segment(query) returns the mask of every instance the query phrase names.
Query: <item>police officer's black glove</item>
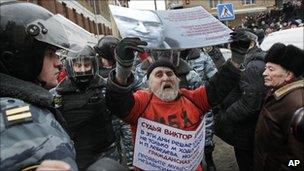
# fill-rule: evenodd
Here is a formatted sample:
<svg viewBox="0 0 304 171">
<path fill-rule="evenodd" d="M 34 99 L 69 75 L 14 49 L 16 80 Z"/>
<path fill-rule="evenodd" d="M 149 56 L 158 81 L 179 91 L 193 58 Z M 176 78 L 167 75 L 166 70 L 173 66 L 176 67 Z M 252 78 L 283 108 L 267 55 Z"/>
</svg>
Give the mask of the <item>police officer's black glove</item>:
<svg viewBox="0 0 304 171">
<path fill-rule="evenodd" d="M 118 63 L 120 65 L 127 68 L 131 67 L 133 64 L 134 59 L 135 55 L 134 56 L 134 51 L 142 52 L 145 50 L 142 48 L 137 46 L 140 46 L 138 45 L 146 46 L 148 42 L 142 41 L 138 38 L 123 38 L 118 44 L 115 50 L 115 56 L 116 60 Z"/>
</svg>

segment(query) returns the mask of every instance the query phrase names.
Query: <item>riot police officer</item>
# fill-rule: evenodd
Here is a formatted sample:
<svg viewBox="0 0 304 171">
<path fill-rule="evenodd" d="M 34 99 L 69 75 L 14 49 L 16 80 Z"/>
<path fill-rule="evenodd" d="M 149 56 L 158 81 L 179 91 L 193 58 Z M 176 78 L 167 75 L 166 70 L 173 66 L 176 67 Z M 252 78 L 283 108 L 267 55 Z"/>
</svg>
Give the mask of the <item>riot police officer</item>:
<svg viewBox="0 0 304 171">
<path fill-rule="evenodd" d="M 0 97 L 0 126 L 1 130 L 0 153 L 0 170 L 19 170 L 30 167 L 34 168 L 44 160 L 60 160 L 69 164 L 68 169 L 77 170 L 77 166 L 75 162 L 75 151 L 70 138 L 61 125 L 63 122 L 62 117 L 52 106 L 52 96 L 46 89 L 53 87 L 58 83 L 56 78 L 61 64 L 55 52 L 58 49 L 67 47 L 69 43 L 63 27 L 52 13 L 41 7 L 30 3 L 22 2 L 1 2 L 0 7 L 1 14 L 0 37 Z"/>
<path fill-rule="evenodd" d="M 130 125 L 124 122 L 119 118 L 114 115 L 111 116 L 113 117 L 112 122 L 116 139 L 116 144 L 120 155 L 120 159 L 124 165 L 126 165 L 130 167 L 132 167 L 133 157 L 133 150 L 134 148 L 131 135 L 131 130 Z M 110 71 L 115 68 L 116 64 L 115 56 L 114 51 L 119 41 L 119 39 L 111 35 L 107 35 L 107 36 L 102 37 L 98 42 L 94 48 L 96 51 L 98 55 L 100 67 L 99 65 L 99 73 L 103 78 L 107 79 Z"/>
<path fill-rule="evenodd" d="M 100 158 L 107 157 L 118 161 L 118 153 L 114 141 L 115 140 L 114 135 L 110 112 L 107 110 L 104 98 L 106 82 L 98 73 L 98 61 L 96 55 L 96 53 L 93 48 L 87 45 L 83 47 L 76 45 L 72 47 L 72 51 L 67 52 L 65 59 L 65 66 L 68 74 L 63 81 L 61 81 L 53 91 L 58 103 L 56 105 L 63 115 L 66 120 L 71 134 L 71 138 L 75 141 L 76 156 L 76 160 L 80 170 L 85 170 L 94 162 Z"/>
</svg>

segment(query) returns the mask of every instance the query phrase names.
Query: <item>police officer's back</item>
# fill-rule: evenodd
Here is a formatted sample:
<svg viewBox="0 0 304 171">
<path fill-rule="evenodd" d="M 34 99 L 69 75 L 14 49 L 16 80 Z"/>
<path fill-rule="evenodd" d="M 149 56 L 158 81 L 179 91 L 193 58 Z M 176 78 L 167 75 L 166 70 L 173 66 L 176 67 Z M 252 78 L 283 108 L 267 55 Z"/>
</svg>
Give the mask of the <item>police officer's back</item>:
<svg viewBox="0 0 304 171">
<path fill-rule="evenodd" d="M 66 55 L 66 67 L 68 74 L 66 78 L 53 90 L 57 103 L 56 105 L 63 115 L 67 122 L 69 130 L 71 131 L 71 138 L 75 141 L 76 155 L 76 159 L 80 170 L 86 169 L 91 164 L 100 157 L 106 156 L 115 160 L 118 154 L 114 142 L 114 134 L 112 125 L 110 112 L 107 110 L 104 98 L 105 88 L 106 82 L 102 77 L 98 75 L 98 62 L 95 51 L 89 46 L 82 47 L 76 46 L 72 49 L 77 52 L 68 52 Z"/>
<path fill-rule="evenodd" d="M 55 50 L 63 47 L 69 43 L 61 24 L 57 21 L 55 16 L 44 8 L 30 3 L 20 2 L 7 2 L 0 4 L 1 19 L 0 32 L 0 105 L 1 109 L 0 114 L 0 122 L 1 134 L 0 149 L 1 153 L 0 164 L 0 170 L 18 170 L 40 164 L 44 160 L 48 159 L 53 160 L 60 160 L 69 164 L 73 170 L 78 170 L 74 160 L 75 154 L 74 148 L 68 135 L 60 124 L 63 124 L 61 115 L 52 108 L 52 95 L 45 89 L 41 87 L 49 88 L 56 85 L 56 74 L 60 65 L 60 61 L 55 54 Z"/>
</svg>

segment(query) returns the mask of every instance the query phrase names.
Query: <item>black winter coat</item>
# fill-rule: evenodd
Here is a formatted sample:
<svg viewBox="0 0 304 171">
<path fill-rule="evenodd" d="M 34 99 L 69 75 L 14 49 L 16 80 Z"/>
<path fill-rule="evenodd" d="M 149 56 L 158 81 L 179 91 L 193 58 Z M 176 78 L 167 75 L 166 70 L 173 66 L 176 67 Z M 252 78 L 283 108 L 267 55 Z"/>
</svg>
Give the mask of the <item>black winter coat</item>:
<svg viewBox="0 0 304 171">
<path fill-rule="evenodd" d="M 66 77 L 55 89 L 56 93 L 61 99 L 61 103 L 59 109 L 62 113 L 67 122 L 69 130 L 70 130 L 72 139 L 75 143 L 76 153 L 76 159 L 80 170 L 83 170 L 95 161 L 97 157 L 99 157 L 101 153 L 106 151 L 110 145 L 114 143 L 115 138 L 112 123 L 112 117 L 109 111 L 106 106 L 104 95 L 106 82 L 98 75 L 92 79 L 88 87 L 84 90 L 79 89 L 70 78 Z"/>
<path fill-rule="evenodd" d="M 234 147 L 246 150 L 253 150 L 255 129 L 260 110 L 266 93 L 266 90 L 263 84 L 263 81 L 257 82 L 253 84 L 249 83 L 245 80 L 246 76 L 244 71 L 241 79 L 237 87 L 235 87 L 225 99 L 218 107 L 215 111 L 215 134 Z M 256 67 L 260 75 L 260 79 L 264 79 L 261 73 L 265 70 L 265 62 L 263 61 L 265 54 L 260 48 L 255 47 L 250 49 L 246 56 L 243 64 L 245 69 L 246 70 L 251 68 Z M 262 86 L 262 89 L 257 88 Z"/>
</svg>

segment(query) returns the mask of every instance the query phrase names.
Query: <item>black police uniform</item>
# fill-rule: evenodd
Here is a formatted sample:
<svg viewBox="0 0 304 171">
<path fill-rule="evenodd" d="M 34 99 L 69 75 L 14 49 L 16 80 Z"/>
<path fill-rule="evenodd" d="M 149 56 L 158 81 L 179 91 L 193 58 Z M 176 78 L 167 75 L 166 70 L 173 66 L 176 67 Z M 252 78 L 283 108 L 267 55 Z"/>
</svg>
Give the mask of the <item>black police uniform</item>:
<svg viewBox="0 0 304 171">
<path fill-rule="evenodd" d="M 76 160 L 80 170 L 87 168 L 91 164 L 99 157 L 106 156 L 115 160 L 117 160 L 116 149 L 114 142 L 115 136 L 111 120 L 112 118 L 109 111 L 107 110 L 104 97 L 106 81 L 97 74 L 91 81 L 88 87 L 83 90 L 79 89 L 70 78 L 66 78 L 55 88 L 56 92 L 55 96 L 58 100 L 57 105 L 62 113 L 68 124 L 68 127 L 71 133 L 71 138 L 75 141 L 76 155 Z M 110 154 L 103 154 L 108 152 Z"/>
</svg>

